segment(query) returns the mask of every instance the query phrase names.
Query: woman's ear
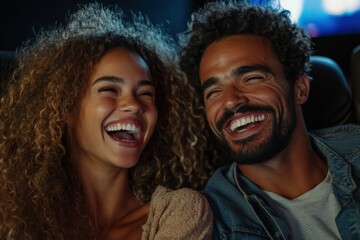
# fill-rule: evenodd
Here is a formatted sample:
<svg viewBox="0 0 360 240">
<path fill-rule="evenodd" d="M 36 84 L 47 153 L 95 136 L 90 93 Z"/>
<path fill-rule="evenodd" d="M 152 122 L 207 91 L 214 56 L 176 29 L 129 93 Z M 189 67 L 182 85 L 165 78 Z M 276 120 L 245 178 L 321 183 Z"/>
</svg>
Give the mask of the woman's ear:
<svg viewBox="0 0 360 240">
<path fill-rule="evenodd" d="M 74 121 L 74 117 L 70 114 L 68 114 L 65 118 L 65 124 L 68 126 L 66 127 L 71 127 Z"/>
<path fill-rule="evenodd" d="M 306 74 L 302 74 L 296 81 L 295 86 L 295 103 L 300 105 L 304 104 L 307 100 L 309 96 L 310 88 L 310 82 L 308 77 Z"/>
</svg>

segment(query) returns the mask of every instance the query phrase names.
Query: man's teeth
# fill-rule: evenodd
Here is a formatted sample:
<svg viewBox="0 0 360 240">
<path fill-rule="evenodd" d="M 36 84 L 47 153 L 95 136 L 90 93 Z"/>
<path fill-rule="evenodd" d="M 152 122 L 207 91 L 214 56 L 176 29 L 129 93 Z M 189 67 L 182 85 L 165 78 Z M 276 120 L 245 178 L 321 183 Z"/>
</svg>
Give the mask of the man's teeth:
<svg viewBox="0 0 360 240">
<path fill-rule="evenodd" d="M 131 134 L 136 134 L 140 132 L 140 127 L 134 124 L 117 124 L 109 126 L 106 129 L 106 131 L 110 132 L 121 131 L 126 131 Z"/>
<path fill-rule="evenodd" d="M 230 130 L 233 131 L 240 127 L 241 127 L 250 123 L 259 122 L 264 120 L 265 118 L 265 116 L 263 115 L 259 116 L 251 116 L 243 118 L 238 119 L 232 122 L 230 126 Z"/>
</svg>

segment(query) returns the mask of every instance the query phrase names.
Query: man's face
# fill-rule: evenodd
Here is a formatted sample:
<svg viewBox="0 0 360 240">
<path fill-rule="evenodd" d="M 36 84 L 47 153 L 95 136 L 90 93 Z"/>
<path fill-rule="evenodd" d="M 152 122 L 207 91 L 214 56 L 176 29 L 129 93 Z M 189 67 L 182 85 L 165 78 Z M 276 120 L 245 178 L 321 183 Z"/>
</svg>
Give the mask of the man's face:
<svg viewBox="0 0 360 240">
<path fill-rule="evenodd" d="M 293 88 L 291 88 L 285 78 L 283 68 L 273 51 L 270 43 L 264 38 L 252 35 L 233 35 L 221 39 L 208 46 L 204 52 L 200 64 L 200 81 L 202 86 L 207 118 L 210 126 L 215 135 L 232 154 L 238 163 L 248 164 L 261 163 L 271 158 L 286 147 L 296 124 L 296 119 Z"/>
</svg>

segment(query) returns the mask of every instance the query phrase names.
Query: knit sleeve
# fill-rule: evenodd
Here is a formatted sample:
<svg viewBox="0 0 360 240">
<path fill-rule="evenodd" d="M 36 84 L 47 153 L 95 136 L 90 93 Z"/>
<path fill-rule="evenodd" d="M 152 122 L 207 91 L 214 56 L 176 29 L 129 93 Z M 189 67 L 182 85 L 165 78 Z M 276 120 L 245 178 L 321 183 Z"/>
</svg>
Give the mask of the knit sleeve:
<svg viewBox="0 0 360 240">
<path fill-rule="evenodd" d="M 142 240 L 174 240 L 187 239 L 196 240 L 211 239 L 213 220 L 212 212 L 206 198 L 198 192 L 188 189 L 181 189 L 173 191 L 167 189 L 163 187 L 159 186 L 153 195 L 151 202 L 150 210 L 147 222 L 143 227 Z"/>
</svg>

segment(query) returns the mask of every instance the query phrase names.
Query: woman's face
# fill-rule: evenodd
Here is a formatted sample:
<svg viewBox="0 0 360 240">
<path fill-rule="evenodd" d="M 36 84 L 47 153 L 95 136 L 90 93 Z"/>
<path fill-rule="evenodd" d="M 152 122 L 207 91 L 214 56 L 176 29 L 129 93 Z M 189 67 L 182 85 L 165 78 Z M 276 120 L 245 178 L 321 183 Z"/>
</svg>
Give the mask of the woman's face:
<svg viewBox="0 0 360 240">
<path fill-rule="evenodd" d="M 105 54 L 94 68 L 93 72 L 89 80 L 89 86 L 84 98 L 81 101 L 78 117 L 69 123 L 71 138 L 72 158 L 78 162 L 88 162 L 112 167 L 125 168 L 133 167 L 138 161 L 141 153 L 151 137 L 156 125 L 158 115 L 155 100 L 155 87 L 148 67 L 144 60 L 136 54 L 122 48 L 117 48 L 111 50 Z"/>
</svg>

